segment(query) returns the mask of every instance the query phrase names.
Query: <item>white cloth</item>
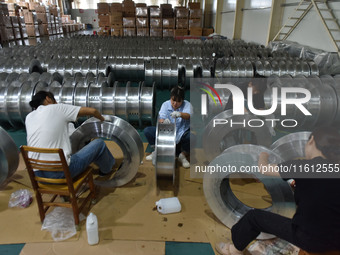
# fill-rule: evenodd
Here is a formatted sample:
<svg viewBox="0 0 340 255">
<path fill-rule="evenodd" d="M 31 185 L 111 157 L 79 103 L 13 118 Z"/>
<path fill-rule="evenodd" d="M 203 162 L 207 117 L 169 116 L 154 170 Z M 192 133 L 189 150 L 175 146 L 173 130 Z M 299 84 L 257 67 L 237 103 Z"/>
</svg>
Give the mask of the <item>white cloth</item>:
<svg viewBox="0 0 340 255">
<path fill-rule="evenodd" d="M 51 104 L 47 105 L 41 105 L 35 110 L 28 114 L 26 118 L 27 145 L 30 146 L 42 148 L 59 148 L 63 149 L 67 161 L 69 164 L 71 152 L 72 154 L 71 144 L 69 138 L 69 127 L 68 123 L 72 121 L 76 121 L 79 111 L 81 107 L 77 106 L 62 104 Z M 32 157 L 48 160 L 54 160 L 59 158 L 57 154 L 45 155 L 40 155 L 33 153 Z"/>
</svg>

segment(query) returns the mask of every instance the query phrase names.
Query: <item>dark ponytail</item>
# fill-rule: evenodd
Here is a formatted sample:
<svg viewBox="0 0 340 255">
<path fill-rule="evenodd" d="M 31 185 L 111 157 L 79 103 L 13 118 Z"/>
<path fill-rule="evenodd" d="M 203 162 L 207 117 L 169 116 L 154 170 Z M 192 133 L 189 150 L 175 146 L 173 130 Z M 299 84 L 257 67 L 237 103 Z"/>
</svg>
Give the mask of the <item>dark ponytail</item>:
<svg viewBox="0 0 340 255">
<path fill-rule="evenodd" d="M 333 127 L 319 127 L 314 130 L 311 135 L 315 138 L 314 139 L 317 149 L 319 149 L 326 158 L 331 161 L 335 163 L 340 163 L 340 135 L 338 129 L 337 129 Z"/>
<path fill-rule="evenodd" d="M 48 97 L 54 100 L 55 101 L 53 93 L 44 91 L 39 91 L 33 96 L 31 102 L 30 100 L 29 104 L 32 108 L 32 110 L 36 110 L 39 106 L 44 104 L 44 100 Z"/>
</svg>

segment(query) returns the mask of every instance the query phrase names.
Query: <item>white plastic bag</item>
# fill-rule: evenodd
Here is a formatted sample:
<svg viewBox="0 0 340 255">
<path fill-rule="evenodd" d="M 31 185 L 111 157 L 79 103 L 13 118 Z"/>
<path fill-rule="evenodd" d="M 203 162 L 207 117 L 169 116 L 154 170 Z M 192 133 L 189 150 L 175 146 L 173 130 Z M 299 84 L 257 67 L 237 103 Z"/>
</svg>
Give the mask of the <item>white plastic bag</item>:
<svg viewBox="0 0 340 255">
<path fill-rule="evenodd" d="M 20 189 L 20 190 L 13 192 L 11 195 L 8 206 L 11 208 L 14 207 L 26 208 L 31 204 L 33 200 L 32 195 L 27 189 Z"/>
<path fill-rule="evenodd" d="M 67 239 L 75 235 L 76 233 L 76 229 L 74 219 L 73 212 L 71 208 L 59 207 L 55 207 L 52 212 L 46 215 L 41 229 L 43 230 L 47 230 L 51 232 L 52 238 L 56 241 L 62 241 Z"/>
</svg>

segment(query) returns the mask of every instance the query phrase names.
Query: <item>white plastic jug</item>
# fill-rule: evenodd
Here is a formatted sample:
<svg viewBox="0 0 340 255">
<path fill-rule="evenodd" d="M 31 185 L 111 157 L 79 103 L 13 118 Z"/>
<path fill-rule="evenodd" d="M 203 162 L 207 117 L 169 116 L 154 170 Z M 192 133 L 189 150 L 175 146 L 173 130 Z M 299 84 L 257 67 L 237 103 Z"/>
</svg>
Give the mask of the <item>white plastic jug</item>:
<svg viewBox="0 0 340 255">
<path fill-rule="evenodd" d="M 157 209 L 159 213 L 166 214 L 180 212 L 181 210 L 181 205 L 177 197 L 172 197 L 170 198 L 160 199 L 160 200 L 156 202 Z"/>
<path fill-rule="evenodd" d="M 92 245 L 98 244 L 99 240 L 98 227 L 98 223 L 96 215 L 95 215 L 91 212 L 88 216 L 86 222 L 86 226 L 88 242 L 91 246 Z"/>
</svg>

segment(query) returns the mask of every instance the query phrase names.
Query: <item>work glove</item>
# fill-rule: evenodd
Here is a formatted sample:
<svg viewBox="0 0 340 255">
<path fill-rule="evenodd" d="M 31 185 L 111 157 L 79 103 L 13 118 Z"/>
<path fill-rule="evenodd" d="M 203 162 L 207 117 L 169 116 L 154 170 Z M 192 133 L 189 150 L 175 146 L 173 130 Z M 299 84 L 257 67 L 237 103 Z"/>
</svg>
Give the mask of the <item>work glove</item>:
<svg viewBox="0 0 340 255">
<path fill-rule="evenodd" d="M 172 118 L 182 117 L 181 116 L 181 112 L 175 111 L 170 114 Z"/>
<path fill-rule="evenodd" d="M 164 119 L 163 124 L 170 124 L 172 122 L 168 119 Z"/>
</svg>

